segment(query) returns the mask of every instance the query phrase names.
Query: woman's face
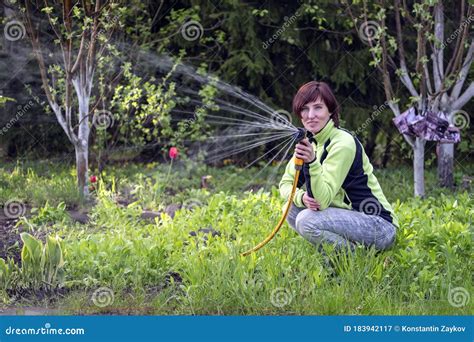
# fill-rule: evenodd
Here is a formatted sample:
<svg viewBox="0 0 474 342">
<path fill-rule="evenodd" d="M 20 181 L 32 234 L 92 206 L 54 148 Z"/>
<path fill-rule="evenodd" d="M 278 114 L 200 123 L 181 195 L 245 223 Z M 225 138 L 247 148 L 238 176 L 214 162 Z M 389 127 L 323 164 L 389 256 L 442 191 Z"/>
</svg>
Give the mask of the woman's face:
<svg viewBox="0 0 474 342">
<path fill-rule="evenodd" d="M 317 133 L 325 126 L 329 119 L 331 114 L 326 106 L 322 100 L 318 99 L 316 101 L 310 102 L 304 105 L 301 111 L 301 118 L 305 129 L 315 134 Z"/>
</svg>

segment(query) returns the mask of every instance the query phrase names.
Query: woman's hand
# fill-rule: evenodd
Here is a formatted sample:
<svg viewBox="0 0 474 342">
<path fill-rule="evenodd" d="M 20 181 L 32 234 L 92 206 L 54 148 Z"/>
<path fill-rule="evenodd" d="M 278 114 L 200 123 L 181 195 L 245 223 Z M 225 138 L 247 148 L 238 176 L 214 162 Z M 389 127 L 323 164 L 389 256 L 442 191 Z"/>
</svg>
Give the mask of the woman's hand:
<svg viewBox="0 0 474 342">
<path fill-rule="evenodd" d="M 305 192 L 302 199 L 305 206 L 310 209 L 315 210 L 320 210 L 320 203 L 313 198 L 309 197 L 307 193 L 308 192 Z"/>
<path fill-rule="evenodd" d="M 309 141 L 307 137 L 300 142 L 300 143 L 296 144 L 295 153 L 296 151 L 296 157 L 302 159 L 305 163 L 309 163 L 313 161 L 315 158 L 315 153 L 312 145 Z"/>
</svg>

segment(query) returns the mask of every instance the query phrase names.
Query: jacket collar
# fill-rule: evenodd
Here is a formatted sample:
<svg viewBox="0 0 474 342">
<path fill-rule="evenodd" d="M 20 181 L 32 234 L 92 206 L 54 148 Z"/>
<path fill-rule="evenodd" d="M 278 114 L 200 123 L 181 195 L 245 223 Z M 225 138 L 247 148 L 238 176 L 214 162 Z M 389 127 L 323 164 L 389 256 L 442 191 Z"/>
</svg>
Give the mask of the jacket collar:
<svg viewBox="0 0 474 342">
<path fill-rule="evenodd" d="M 309 140 L 317 143 L 318 144 L 323 144 L 329 137 L 334 128 L 335 128 L 334 122 L 331 117 L 326 124 L 318 133 L 314 134 L 310 133 L 310 137 Z"/>
</svg>

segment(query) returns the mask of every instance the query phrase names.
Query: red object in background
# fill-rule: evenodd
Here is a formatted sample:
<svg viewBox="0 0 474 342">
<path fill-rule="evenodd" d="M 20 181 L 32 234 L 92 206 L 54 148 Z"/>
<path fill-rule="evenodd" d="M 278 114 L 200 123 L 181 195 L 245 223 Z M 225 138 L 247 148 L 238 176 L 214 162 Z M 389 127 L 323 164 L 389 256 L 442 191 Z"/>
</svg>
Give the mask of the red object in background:
<svg viewBox="0 0 474 342">
<path fill-rule="evenodd" d="M 97 177 L 95 175 L 91 175 L 93 176 L 90 176 L 90 182 L 92 183 L 96 183 L 97 181 Z"/>
<path fill-rule="evenodd" d="M 178 155 L 178 149 L 175 147 L 171 147 L 169 151 L 169 157 L 172 159 L 176 159 Z"/>
</svg>

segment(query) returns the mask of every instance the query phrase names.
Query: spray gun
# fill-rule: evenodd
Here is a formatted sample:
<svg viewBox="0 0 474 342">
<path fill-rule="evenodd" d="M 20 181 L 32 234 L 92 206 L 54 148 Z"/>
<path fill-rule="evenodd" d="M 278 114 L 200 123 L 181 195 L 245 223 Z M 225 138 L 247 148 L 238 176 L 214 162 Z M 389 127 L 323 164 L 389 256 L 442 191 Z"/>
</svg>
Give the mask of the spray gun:
<svg viewBox="0 0 474 342">
<path fill-rule="evenodd" d="M 242 256 L 246 256 L 258 250 L 268 243 L 276 234 L 279 230 L 285 221 L 294 198 L 299 177 L 299 175 L 302 169 L 304 162 L 302 159 L 295 157 L 294 164 L 295 170 L 295 174 L 292 189 L 286 207 L 282 216 L 277 224 L 271 233 L 261 242 L 257 245 L 251 249 L 241 254 Z M 307 131 L 303 128 L 298 128 L 297 132 L 293 135 L 295 143 L 299 143 L 301 141 L 306 137 L 311 138 L 312 136 L 311 132 Z"/>
<path fill-rule="evenodd" d="M 298 130 L 294 135 L 295 143 L 299 143 L 300 142 L 307 136 L 308 132 L 303 128 L 298 128 Z M 301 171 L 303 163 L 303 160 L 295 157 L 295 167 L 296 171 Z M 298 179 L 297 177 L 296 180 Z"/>
</svg>

